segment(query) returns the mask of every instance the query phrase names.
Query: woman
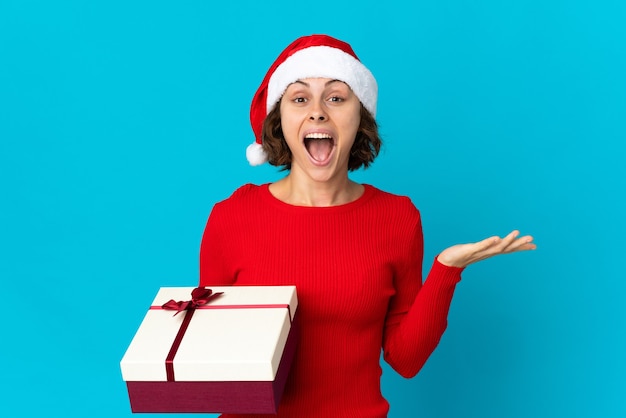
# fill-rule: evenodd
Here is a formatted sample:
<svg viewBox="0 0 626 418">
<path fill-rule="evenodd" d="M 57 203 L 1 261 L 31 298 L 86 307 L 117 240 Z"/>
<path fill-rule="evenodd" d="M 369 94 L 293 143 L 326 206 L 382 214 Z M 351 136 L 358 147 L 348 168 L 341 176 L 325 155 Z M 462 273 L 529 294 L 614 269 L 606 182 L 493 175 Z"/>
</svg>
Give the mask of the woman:
<svg viewBox="0 0 626 418">
<path fill-rule="evenodd" d="M 375 122 L 377 85 L 370 71 L 361 63 L 349 45 L 326 35 L 313 35 L 297 39 L 275 60 L 252 101 L 251 121 L 256 140 L 246 152 L 251 164 L 269 163 L 287 170 L 287 176 L 271 184 L 243 186 L 227 199 L 215 205 L 207 223 L 202 242 L 200 258 L 200 286 L 233 285 L 297 285 L 301 338 L 279 411 L 278 417 L 386 417 L 389 406 L 381 394 L 379 354 L 382 346 L 385 360 L 402 376 L 411 377 L 417 373 L 437 345 L 445 329 L 450 301 L 465 266 L 491 256 L 536 248 L 530 236 L 519 237 L 516 230 L 503 238 L 494 237 L 475 243 L 452 246 L 438 254 L 423 285 L 422 278 L 423 237 L 419 212 L 407 197 L 398 196 L 349 180 L 349 171 L 370 165 L 381 147 Z"/>
</svg>

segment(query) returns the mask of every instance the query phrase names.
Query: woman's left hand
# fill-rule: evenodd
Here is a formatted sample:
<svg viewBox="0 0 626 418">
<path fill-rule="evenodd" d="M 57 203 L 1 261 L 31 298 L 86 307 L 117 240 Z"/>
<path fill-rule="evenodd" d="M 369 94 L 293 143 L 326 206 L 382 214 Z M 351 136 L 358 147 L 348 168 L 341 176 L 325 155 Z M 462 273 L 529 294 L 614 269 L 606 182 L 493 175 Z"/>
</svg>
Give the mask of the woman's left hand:
<svg viewBox="0 0 626 418">
<path fill-rule="evenodd" d="M 455 245 L 446 249 L 439 254 L 437 258 L 439 262 L 447 266 L 459 267 L 462 268 L 479 261 L 498 255 L 516 252 L 536 249 L 536 245 L 533 242 L 533 237 L 528 235 L 519 238 L 519 231 L 515 230 L 503 238 L 496 236 L 474 243 L 462 244 Z"/>
</svg>

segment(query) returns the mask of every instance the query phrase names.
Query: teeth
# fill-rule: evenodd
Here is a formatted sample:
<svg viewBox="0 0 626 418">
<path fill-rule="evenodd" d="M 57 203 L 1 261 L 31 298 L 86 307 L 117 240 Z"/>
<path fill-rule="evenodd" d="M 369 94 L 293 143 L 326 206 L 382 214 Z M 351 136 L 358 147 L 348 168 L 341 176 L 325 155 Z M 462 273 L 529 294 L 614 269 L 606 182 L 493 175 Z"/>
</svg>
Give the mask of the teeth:
<svg viewBox="0 0 626 418">
<path fill-rule="evenodd" d="M 332 137 L 330 135 L 322 133 L 313 133 L 309 134 L 304 138 L 309 139 L 332 139 Z"/>
</svg>

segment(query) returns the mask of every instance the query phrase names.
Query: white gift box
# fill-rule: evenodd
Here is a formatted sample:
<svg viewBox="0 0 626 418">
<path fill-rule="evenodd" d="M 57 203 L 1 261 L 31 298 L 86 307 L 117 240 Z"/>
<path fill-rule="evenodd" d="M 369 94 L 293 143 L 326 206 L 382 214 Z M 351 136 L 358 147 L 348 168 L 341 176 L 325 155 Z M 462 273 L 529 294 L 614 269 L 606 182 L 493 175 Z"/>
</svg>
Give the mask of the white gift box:
<svg viewBox="0 0 626 418">
<path fill-rule="evenodd" d="M 132 412 L 215 412 L 238 413 L 276 413 L 294 353 L 297 340 L 297 324 L 295 316 L 297 308 L 296 286 L 228 286 L 210 288 L 214 293 L 223 292 L 205 305 L 175 315 L 176 311 L 161 309 L 169 301 L 189 301 L 193 287 L 161 288 L 158 293 L 121 361 L 122 375 L 127 384 Z"/>
</svg>

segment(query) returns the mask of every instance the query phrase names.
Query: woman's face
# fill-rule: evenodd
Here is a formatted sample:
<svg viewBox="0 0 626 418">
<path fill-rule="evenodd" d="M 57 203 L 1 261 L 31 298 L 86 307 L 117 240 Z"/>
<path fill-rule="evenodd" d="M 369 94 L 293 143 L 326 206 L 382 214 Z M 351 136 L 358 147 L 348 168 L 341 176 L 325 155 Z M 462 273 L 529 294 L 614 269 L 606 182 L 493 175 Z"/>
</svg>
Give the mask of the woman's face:
<svg viewBox="0 0 626 418">
<path fill-rule="evenodd" d="M 281 123 L 283 134 L 292 153 L 291 173 L 304 173 L 316 181 L 328 181 L 341 176 L 347 176 L 349 155 L 360 123 L 360 102 L 348 85 L 343 82 L 327 78 L 309 78 L 299 80 L 288 86 L 280 102 Z"/>
</svg>

